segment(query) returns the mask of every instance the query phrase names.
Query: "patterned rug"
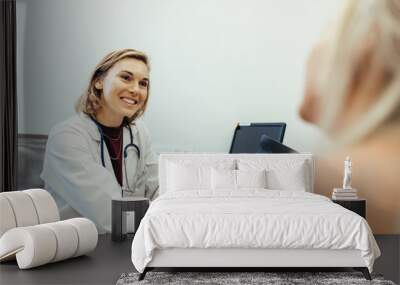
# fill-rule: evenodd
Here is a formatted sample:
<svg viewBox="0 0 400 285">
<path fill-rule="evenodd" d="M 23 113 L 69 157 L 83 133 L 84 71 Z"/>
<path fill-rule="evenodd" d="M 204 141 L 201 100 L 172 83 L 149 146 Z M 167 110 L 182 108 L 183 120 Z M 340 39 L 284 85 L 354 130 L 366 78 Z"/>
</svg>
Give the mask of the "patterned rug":
<svg viewBox="0 0 400 285">
<path fill-rule="evenodd" d="M 195 284 L 231 285 L 235 284 L 239 285 L 246 284 L 289 285 L 306 284 L 326 284 L 330 285 L 363 284 L 396 285 L 392 281 L 384 280 L 381 275 L 372 275 L 373 281 L 366 280 L 361 272 L 151 272 L 147 273 L 144 280 L 138 281 L 139 273 L 132 273 L 122 274 L 116 284 L 118 285 L 155 284 L 159 285 L 168 284 L 176 285 Z"/>
</svg>

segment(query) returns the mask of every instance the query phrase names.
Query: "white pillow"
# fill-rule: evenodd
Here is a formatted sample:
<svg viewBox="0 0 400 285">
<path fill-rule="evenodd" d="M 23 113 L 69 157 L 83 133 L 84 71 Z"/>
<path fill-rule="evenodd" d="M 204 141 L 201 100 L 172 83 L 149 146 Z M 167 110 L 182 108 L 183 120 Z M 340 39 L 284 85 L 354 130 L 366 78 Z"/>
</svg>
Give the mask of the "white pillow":
<svg viewBox="0 0 400 285">
<path fill-rule="evenodd" d="M 227 189 L 236 190 L 242 188 L 266 188 L 267 183 L 266 179 L 267 179 L 265 170 L 231 170 L 217 169 L 211 168 L 211 188 L 214 190 L 223 189 Z"/>
<path fill-rule="evenodd" d="M 306 192 L 306 184 L 307 186 L 305 171 L 305 164 L 299 164 L 291 168 L 287 169 L 283 171 L 275 169 L 267 172 L 267 176 L 268 186 L 269 189 L 278 190 L 302 191 Z"/>
<path fill-rule="evenodd" d="M 238 161 L 238 170 L 257 170 L 267 169 L 267 188 L 275 190 L 307 191 L 307 189 L 312 189 L 309 179 L 309 169 L 306 161 L 302 160 L 253 160 L 243 159 Z"/>
<path fill-rule="evenodd" d="M 237 188 L 267 188 L 267 171 L 264 169 L 260 170 L 236 170 L 237 184 Z"/>
<path fill-rule="evenodd" d="M 224 169 L 218 169 L 212 168 L 211 171 L 211 189 L 215 190 L 222 189 L 236 189 L 236 170 Z"/>
<path fill-rule="evenodd" d="M 186 166 L 174 163 L 170 163 L 169 167 L 168 188 L 174 191 L 182 191 L 190 189 L 209 189 L 210 187 L 209 179 L 206 178 L 209 177 L 210 167 L 206 167 Z"/>
<path fill-rule="evenodd" d="M 202 189 L 211 190 L 211 168 L 220 169 L 235 169 L 235 161 L 232 160 L 228 161 L 199 161 L 185 160 L 181 161 L 172 161 L 168 162 L 167 167 L 167 191 L 180 191 L 198 189 Z"/>
</svg>

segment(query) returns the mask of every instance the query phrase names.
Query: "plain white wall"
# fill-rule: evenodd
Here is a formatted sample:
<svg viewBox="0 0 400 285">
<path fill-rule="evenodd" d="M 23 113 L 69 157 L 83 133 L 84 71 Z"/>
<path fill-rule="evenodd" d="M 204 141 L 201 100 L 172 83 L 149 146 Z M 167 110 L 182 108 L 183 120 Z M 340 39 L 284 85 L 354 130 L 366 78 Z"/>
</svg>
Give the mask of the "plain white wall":
<svg viewBox="0 0 400 285">
<path fill-rule="evenodd" d="M 152 69 L 151 74 L 151 96 L 145 120 L 150 130 L 156 151 L 199 151 L 228 152 L 234 128 L 237 123 L 264 122 L 284 122 L 288 123 L 285 144 L 301 151 L 310 151 L 315 147 L 314 142 L 322 138 L 318 130 L 302 122 L 297 113 L 303 90 L 304 66 L 308 52 L 318 38 L 323 28 L 338 11 L 341 1 L 333 0 L 169 0 L 17 0 L 17 62 L 18 66 L 19 128 L 20 133 L 48 133 L 52 126 L 74 114 L 73 105 L 86 86 L 90 74 L 96 63 L 108 52 L 115 49 L 129 47 L 145 51 L 150 57 Z"/>
</svg>

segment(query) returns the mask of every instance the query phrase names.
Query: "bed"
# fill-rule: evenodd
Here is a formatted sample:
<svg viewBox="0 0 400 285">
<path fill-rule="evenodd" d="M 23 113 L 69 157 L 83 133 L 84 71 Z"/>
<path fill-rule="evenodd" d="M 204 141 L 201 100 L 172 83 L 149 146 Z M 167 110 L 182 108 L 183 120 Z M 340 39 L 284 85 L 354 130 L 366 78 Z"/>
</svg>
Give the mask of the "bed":
<svg viewBox="0 0 400 285">
<path fill-rule="evenodd" d="M 314 169 L 314 160 L 312 154 L 161 154 L 159 163 L 160 196 L 152 203 L 136 232 L 132 245 L 132 262 L 140 274 L 139 279 L 143 279 L 147 271 L 155 268 L 214 267 L 234 268 L 244 272 L 246 268 L 295 267 L 351 267 L 362 271 L 366 279 L 370 279 L 374 261 L 380 254 L 379 248 L 365 219 L 322 196 L 313 193 Z"/>
</svg>

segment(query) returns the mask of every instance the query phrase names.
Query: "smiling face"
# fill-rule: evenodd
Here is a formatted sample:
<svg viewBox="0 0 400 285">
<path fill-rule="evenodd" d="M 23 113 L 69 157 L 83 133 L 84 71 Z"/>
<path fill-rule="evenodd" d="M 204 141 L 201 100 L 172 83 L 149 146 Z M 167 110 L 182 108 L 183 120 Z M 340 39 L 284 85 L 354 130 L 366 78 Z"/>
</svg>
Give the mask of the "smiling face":
<svg viewBox="0 0 400 285">
<path fill-rule="evenodd" d="M 124 58 L 113 65 L 104 76 L 98 79 L 95 83 L 95 88 L 101 91 L 101 109 L 96 113 L 96 118 L 101 124 L 113 127 L 120 126 L 125 116 L 126 117 L 131 117 L 143 108 L 148 95 L 149 75 L 149 71 L 148 67 L 143 61 L 133 58 Z"/>
</svg>

